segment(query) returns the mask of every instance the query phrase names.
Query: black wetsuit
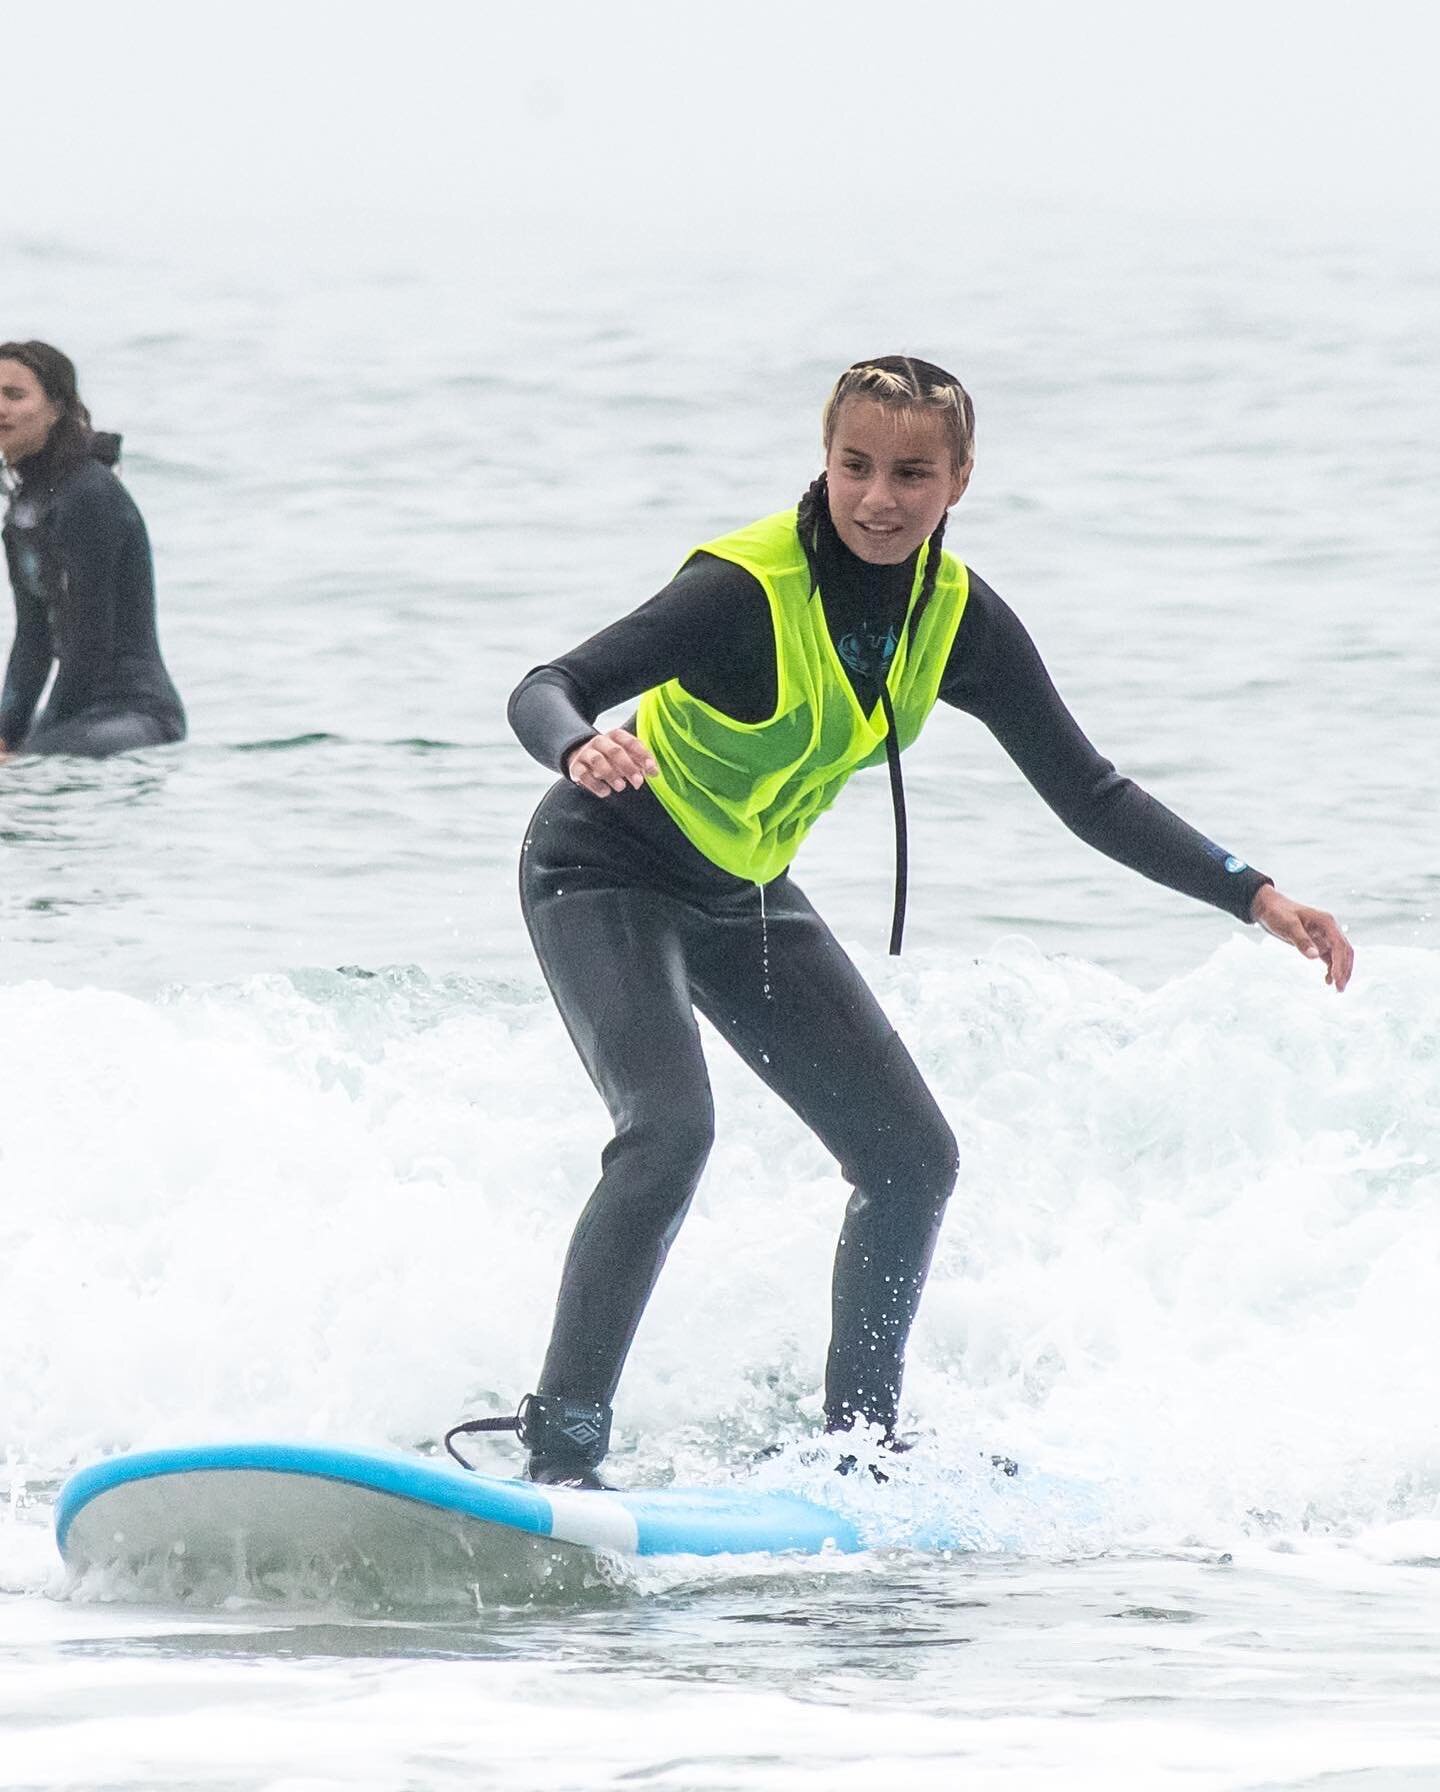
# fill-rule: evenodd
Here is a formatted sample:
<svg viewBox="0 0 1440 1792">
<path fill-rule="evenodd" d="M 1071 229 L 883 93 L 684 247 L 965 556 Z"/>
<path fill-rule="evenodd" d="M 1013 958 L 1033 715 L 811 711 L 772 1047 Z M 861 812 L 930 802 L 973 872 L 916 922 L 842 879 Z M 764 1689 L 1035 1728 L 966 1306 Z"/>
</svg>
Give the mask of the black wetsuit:
<svg viewBox="0 0 1440 1792">
<path fill-rule="evenodd" d="M 617 1130 L 569 1251 L 539 1393 L 609 1403 L 646 1300 L 700 1176 L 711 1141 L 711 1099 L 693 1011 L 697 1008 L 831 1149 L 852 1189 L 834 1265 L 832 1337 L 824 1391 L 828 1424 L 842 1429 L 857 1416 L 893 1428 L 907 1338 L 956 1168 L 956 1142 L 920 1075 L 862 978 L 787 872 L 761 890 L 711 864 L 686 838 L 646 787 L 598 799 L 564 779 L 543 798 L 526 836 L 520 875 L 523 912 L 545 974 L 573 1040 Z M 1148 876 L 1247 920 L 1255 892 L 1265 881 L 1120 775 L 1091 745 L 1061 702 L 1027 633 L 1007 605 L 974 573 L 939 696 L 984 721 L 1057 815 L 1091 845 Z M 510 723 L 539 761 L 560 771 L 599 713 L 669 679 L 739 721 L 762 721 L 776 704 L 775 641 L 767 598 L 754 577 L 732 563 L 700 553 L 650 602 L 524 679 L 510 700 Z M 827 624 L 862 702 L 875 702 L 874 667 L 889 660 L 912 586 L 913 566 L 873 567 L 852 556 L 829 530 L 818 568 Z"/>
<path fill-rule="evenodd" d="M 156 631 L 152 558 L 145 525 L 136 504 L 107 464 L 93 457 L 56 469 L 43 451 L 13 469 L 20 483 L 6 514 L 3 535 L 16 608 L 16 631 L 0 700 L 0 739 L 14 752 L 99 756 L 184 739 L 186 724 L 183 706 L 161 658 Z M 58 662 L 57 675 L 41 716 L 31 720 L 53 663 Z"/>
</svg>

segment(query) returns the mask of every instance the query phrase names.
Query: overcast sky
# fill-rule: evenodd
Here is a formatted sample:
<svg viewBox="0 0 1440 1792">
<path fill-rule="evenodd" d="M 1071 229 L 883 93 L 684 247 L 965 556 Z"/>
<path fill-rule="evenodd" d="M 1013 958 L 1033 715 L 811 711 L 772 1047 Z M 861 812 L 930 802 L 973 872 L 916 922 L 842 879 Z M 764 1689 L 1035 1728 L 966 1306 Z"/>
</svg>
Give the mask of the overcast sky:
<svg viewBox="0 0 1440 1792">
<path fill-rule="evenodd" d="M 711 0 L 390 1 L 69 0 L 49 6 L 5 1 L 6 218 L 12 226 L 63 232 L 144 212 L 150 225 L 197 215 L 292 216 L 331 210 L 449 214 L 571 205 L 627 217 L 724 203 L 905 219 L 922 231 L 951 194 L 1255 208 L 1440 209 L 1440 113 L 1435 89 L 1440 8 L 1414 0 L 1375 0 L 1366 8 L 1324 0 L 1212 0 L 1204 6 L 1121 0 Z"/>
</svg>

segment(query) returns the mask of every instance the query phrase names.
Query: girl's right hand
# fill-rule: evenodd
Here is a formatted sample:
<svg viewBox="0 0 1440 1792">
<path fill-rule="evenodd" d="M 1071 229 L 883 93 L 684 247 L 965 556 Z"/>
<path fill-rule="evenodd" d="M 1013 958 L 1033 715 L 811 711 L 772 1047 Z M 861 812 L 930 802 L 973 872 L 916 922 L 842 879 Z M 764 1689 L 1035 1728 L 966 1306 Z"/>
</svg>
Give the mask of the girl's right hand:
<svg viewBox="0 0 1440 1792">
<path fill-rule="evenodd" d="M 629 787 L 638 789 L 646 779 L 658 773 L 658 766 L 646 747 L 632 733 L 618 727 L 596 735 L 571 752 L 566 770 L 569 778 L 591 794 L 603 798 Z"/>
</svg>

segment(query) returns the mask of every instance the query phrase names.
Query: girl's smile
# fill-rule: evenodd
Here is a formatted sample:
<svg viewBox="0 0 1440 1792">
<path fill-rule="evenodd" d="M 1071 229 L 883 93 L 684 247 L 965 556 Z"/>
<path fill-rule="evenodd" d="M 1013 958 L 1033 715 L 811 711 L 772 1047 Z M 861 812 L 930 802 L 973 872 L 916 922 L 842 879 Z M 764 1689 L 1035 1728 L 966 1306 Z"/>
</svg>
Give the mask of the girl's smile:
<svg viewBox="0 0 1440 1792">
<path fill-rule="evenodd" d="M 837 418 L 826 464 L 830 515 L 841 540 L 856 555 L 870 564 L 899 564 L 910 558 L 935 530 L 944 514 L 964 494 L 971 467 L 955 468 L 945 418 L 917 407 L 896 408 L 862 396 L 845 401 Z"/>
</svg>

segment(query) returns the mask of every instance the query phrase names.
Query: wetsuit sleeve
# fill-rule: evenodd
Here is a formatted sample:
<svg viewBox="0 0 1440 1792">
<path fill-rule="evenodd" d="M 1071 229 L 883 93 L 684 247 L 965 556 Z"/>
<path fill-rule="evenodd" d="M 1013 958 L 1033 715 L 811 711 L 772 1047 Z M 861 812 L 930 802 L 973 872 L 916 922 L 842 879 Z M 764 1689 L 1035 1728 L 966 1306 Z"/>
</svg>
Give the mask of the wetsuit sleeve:
<svg viewBox="0 0 1440 1792">
<path fill-rule="evenodd" d="M 1255 893 L 1271 880 L 1208 839 L 1126 777 L 1094 748 L 1061 700 L 1026 629 L 997 594 L 972 572 L 970 595 L 940 690 L 940 698 L 983 721 L 1032 785 L 1061 820 L 1087 844 L 1154 881 L 1209 903 L 1248 923 Z"/>
<path fill-rule="evenodd" d="M 530 755 L 552 770 L 563 771 L 570 751 L 595 734 L 595 717 L 670 679 L 678 679 L 689 692 L 740 721 L 758 721 L 774 711 L 776 684 L 774 635 L 764 591 L 752 575 L 731 563 L 698 553 L 657 596 L 560 657 L 530 671 L 512 693 L 507 711 L 511 727 Z"/>
<path fill-rule="evenodd" d="M 49 630 L 41 601 L 15 579 L 16 630 L 0 699 L 0 738 L 10 750 L 18 749 L 29 727 L 53 660 Z"/>
</svg>

